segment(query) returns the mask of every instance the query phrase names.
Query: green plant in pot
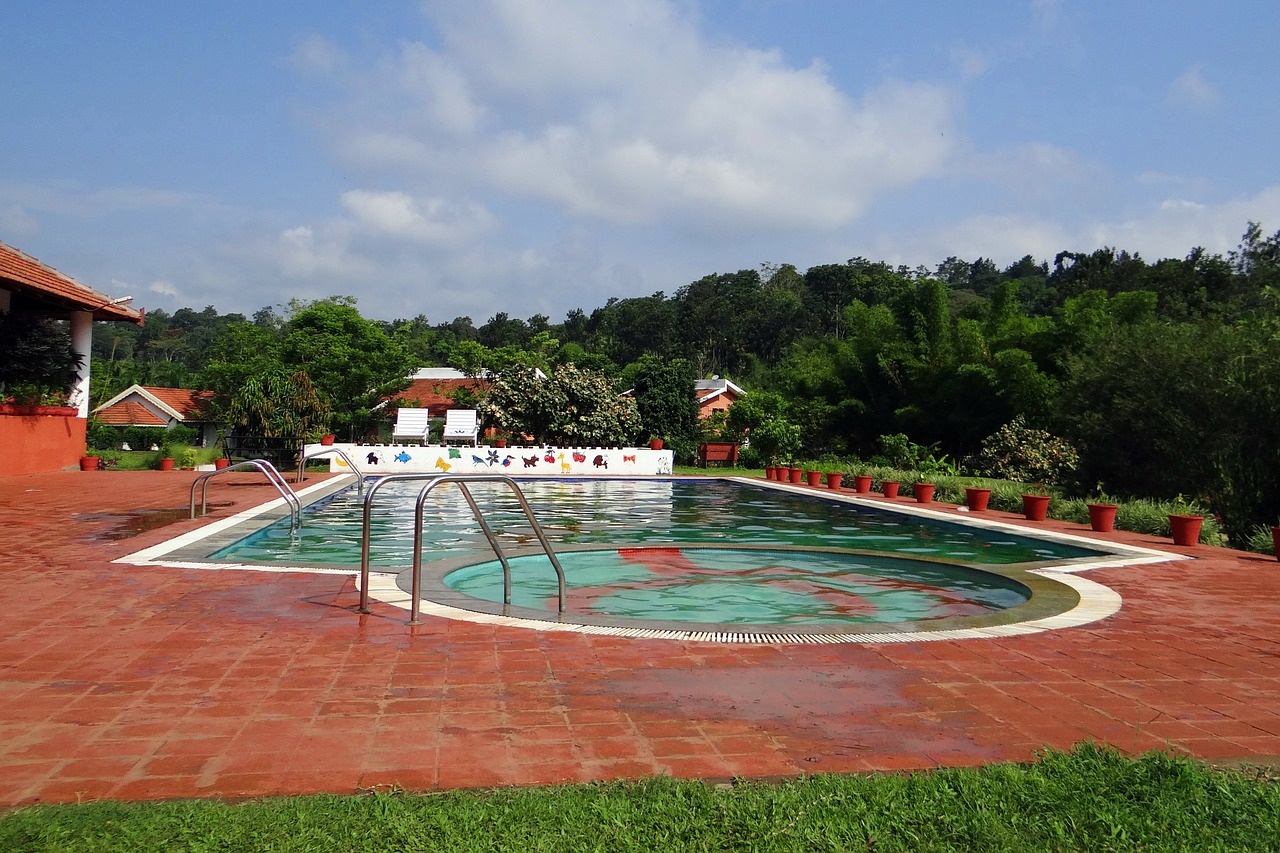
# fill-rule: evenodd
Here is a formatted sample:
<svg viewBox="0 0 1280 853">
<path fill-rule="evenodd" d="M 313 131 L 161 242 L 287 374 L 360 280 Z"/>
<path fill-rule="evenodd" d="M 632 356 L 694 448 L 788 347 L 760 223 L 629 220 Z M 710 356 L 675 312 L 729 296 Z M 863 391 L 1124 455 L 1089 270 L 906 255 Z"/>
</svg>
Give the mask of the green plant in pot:
<svg viewBox="0 0 1280 853">
<path fill-rule="evenodd" d="M 1096 488 L 1096 497 L 1087 504 L 1091 529 L 1096 532 L 1111 532 L 1114 528 L 1117 505 L 1111 497 L 1105 492 L 1102 482 L 1098 482 Z"/>
</svg>

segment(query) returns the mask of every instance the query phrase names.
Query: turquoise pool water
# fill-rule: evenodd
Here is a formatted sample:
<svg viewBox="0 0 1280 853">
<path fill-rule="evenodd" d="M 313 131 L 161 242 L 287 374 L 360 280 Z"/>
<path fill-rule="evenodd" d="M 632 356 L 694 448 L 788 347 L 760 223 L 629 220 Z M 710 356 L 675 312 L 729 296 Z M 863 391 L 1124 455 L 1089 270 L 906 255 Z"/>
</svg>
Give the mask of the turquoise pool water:
<svg viewBox="0 0 1280 853">
<path fill-rule="evenodd" d="M 574 617 L 601 616 L 665 622 L 767 625 L 782 627 L 813 625 L 855 625 L 910 622 L 926 623 L 938 619 L 982 616 L 1027 602 L 1031 592 L 1019 582 L 988 572 L 906 558 L 807 551 L 722 549 L 685 547 L 594 550 L 559 554 L 565 573 L 568 610 Z M 556 579 L 545 556 L 510 559 L 513 605 L 555 613 L 557 602 Z M 455 570 L 444 577 L 443 583 L 454 590 L 491 602 L 502 602 L 503 588 L 501 566 L 496 560 Z"/>
<path fill-rule="evenodd" d="M 589 545 L 646 546 L 690 543 L 772 545 L 865 550 L 905 556 L 927 556 L 965 563 L 999 565 L 1098 555 L 1092 550 L 955 523 L 935 521 L 883 510 L 719 480 L 528 480 L 519 484 L 553 545 Z M 353 487 L 306 508 L 302 529 L 291 532 L 285 519 L 212 554 L 211 558 L 270 564 L 358 566 L 363 499 Z M 402 568 L 412 562 L 413 504 L 423 482 L 388 483 L 376 496 L 372 518 L 371 565 Z M 476 522 L 458 494 L 446 488 L 431 496 L 424 506 L 424 560 L 491 552 Z M 502 541 L 515 546 L 532 541 L 532 534 L 508 491 L 499 486 L 476 484 L 470 487 Z"/>
</svg>

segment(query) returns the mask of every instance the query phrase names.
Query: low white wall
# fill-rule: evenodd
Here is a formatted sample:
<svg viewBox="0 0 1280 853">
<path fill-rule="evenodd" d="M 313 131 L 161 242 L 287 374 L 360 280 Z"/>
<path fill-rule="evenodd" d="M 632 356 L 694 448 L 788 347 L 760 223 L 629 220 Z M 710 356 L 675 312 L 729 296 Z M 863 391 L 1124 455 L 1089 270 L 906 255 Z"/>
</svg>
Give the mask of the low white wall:
<svg viewBox="0 0 1280 853">
<path fill-rule="evenodd" d="M 511 476 L 534 476 L 543 477 L 592 475 L 645 476 L 669 475 L 672 471 L 673 451 L 644 448 L 479 447 L 396 445 L 364 445 L 337 443 L 331 447 L 345 451 L 362 474 L 398 473 L 503 474 Z M 328 456 L 331 472 L 350 472 L 346 462 L 336 454 Z M 328 449 L 317 444 L 307 444 L 306 453 Z"/>
</svg>

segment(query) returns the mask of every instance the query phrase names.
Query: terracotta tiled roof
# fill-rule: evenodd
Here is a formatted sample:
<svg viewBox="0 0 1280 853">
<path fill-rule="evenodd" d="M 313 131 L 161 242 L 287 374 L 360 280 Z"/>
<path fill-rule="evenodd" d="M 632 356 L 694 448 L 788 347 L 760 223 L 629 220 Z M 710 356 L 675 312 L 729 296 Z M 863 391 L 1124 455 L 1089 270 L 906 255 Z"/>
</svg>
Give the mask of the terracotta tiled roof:
<svg viewBox="0 0 1280 853">
<path fill-rule="evenodd" d="M 141 311 L 118 304 L 111 304 L 112 297 L 97 291 L 0 241 L 0 287 L 29 297 L 36 301 L 56 304 L 63 309 L 92 311 L 94 320 L 128 321 L 142 326 L 143 316 Z"/>
<path fill-rule="evenodd" d="M 469 388 L 476 387 L 476 394 L 483 396 L 487 391 L 491 382 L 482 379 L 474 380 L 466 378 L 463 379 L 416 379 L 404 390 L 394 396 L 417 406 L 429 409 L 433 417 L 450 409 L 463 408 L 454 404 L 450 394 L 458 388 Z"/>
<path fill-rule="evenodd" d="M 144 390 L 175 410 L 187 421 L 193 420 L 198 421 L 205 419 L 214 395 L 212 391 L 207 391 L 146 386 L 141 386 Z"/>
<path fill-rule="evenodd" d="M 97 411 L 94 416 L 101 423 L 116 426 L 157 426 L 164 427 L 168 425 L 168 421 L 152 412 L 140 403 L 132 401 L 122 401 L 111 406 Z"/>
</svg>

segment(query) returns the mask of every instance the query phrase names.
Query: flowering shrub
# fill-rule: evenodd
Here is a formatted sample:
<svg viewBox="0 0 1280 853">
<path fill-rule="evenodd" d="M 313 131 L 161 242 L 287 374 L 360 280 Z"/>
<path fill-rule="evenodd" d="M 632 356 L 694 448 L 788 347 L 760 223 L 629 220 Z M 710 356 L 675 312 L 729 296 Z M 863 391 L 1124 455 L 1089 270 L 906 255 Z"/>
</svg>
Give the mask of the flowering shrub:
<svg viewBox="0 0 1280 853">
<path fill-rule="evenodd" d="M 479 408 L 486 421 L 514 435 L 528 435 L 537 443 L 550 443 L 590 446 L 619 446 L 629 441 L 640 427 L 635 400 L 620 397 L 609 378 L 598 372 L 580 369 L 571 364 L 559 365 L 548 376 L 523 365 L 517 364 L 502 373 L 493 383 L 485 400 Z"/>
<path fill-rule="evenodd" d="M 64 407 L 68 405 L 69 393 L 64 390 L 54 390 L 50 387 L 30 384 L 11 386 L 0 399 L 0 403 L 24 406 L 60 406 Z"/>
<path fill-rule="evenodd" d="M 983 476 L 1034 483 L 1060 483 L 1079 466 L 1079 454 L 1070 444 L 1046 431 L 1029 427 L 1020 415 L 983 440 L 981 451 L 969 461 L 969 467 Z"/>
</svg>

